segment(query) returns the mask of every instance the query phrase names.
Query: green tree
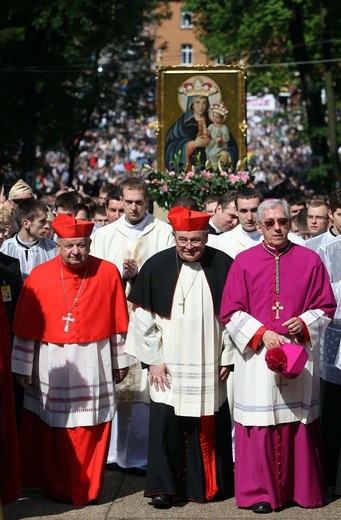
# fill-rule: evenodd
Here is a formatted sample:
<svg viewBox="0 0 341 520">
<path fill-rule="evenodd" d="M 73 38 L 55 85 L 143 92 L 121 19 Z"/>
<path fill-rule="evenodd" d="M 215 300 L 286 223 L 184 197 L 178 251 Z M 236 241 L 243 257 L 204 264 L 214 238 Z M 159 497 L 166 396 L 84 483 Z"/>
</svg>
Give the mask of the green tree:
<svg viewBox="0 0 341 520">
<path fill-rule="evenodd" d="M 161 3 L 156 0 L 72 0 L 2 0 L 0 7 L 0 95 L 3 104 L 0 113 L 0 165 L 10 164 L 22 174 L 33 169 L 36 165 L 35 151 L 37 146 L 43 148 L 62 146 L 68 150 L 70 157 L 71 171 L 79 140 L 88 127 L 91 116 L 95 109 L 100 113 L 108 106 L 112 106 L 117 95 L 114 84 L 129 56 L 127 50 L 134 49 L 150 12 Z"/>
<path fill-rule="evenodd" d="M 328 155 L 326 112 L 321 100 L 321 89 L 325 88 L 326 70 L 329 74 L 328 95 L 334 97 L 333 80 L 340 78 L 339 61 L 339 50 L 341 22 L 337 12 L 337 4 L 329 0 L 269 0 L 265 3 L 248 0 L 186 0 L 185 7 L 194 13 L 199 37 L 204 44 L 211 59 L 224 54 L 227 63 L 246 63 L 248 75 L 248 90 L 253 93 L 259 93 L 265 90 L 277 94 L 284 88 L 296 85 L 300 90 L 307 115 L 307 130 L 313 152 L 327 159 Z M 336 182 L 340 182 L 340 168 L 335 147 L 329 151 Z M 336 136 L 330 135 L 330 142 Z M 329 112 L 329 119 L 334 116 Z"/>
</svg>

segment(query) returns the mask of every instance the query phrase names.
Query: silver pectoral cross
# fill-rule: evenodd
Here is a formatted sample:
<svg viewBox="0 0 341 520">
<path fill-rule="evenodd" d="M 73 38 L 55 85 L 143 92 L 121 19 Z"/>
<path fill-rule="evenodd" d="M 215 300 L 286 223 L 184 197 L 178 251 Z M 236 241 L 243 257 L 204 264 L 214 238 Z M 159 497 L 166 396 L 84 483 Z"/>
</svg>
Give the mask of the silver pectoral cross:
<svg viewBox="0 0 341 520">
<path fill-rule="evenodd" d="M 64 332 L 68 332 L 69 330 L 69 326 L 70 322 L 75 322 L 75 318 L 72 318 L 71 316 L 71 312 L 68 312 L 66 318 L 64 315 L 62 318 L 63 321 L 67 321 L 66 322 L 64 329 Z"/>
<path fill-rule="evenodd" d="M 278 300 L 277 300 L 273 306 L 272 305 L 271 310 L 276 311 L 275 319 L 280 319 L 279 312 L 279 311 L 284 310 L 284 306 L 282 306 Z"/>
<path fill-rule="evenodd" d="M 183 298 L 182 302 L 177 305 L 182 306 L 182 309 L 184 315 L 185 307 L 185 298 Z"/>
</svg>

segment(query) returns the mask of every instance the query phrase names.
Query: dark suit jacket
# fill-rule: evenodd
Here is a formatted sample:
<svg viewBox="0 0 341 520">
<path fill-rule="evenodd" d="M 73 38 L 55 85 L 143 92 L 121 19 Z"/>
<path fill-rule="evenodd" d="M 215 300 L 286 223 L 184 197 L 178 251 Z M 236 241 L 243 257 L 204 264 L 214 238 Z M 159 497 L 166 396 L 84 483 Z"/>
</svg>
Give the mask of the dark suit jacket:
<svg viewBox="0 0 341 520">
<path fill-rule="evenodd" d="M 8 301 L 4 301 L 4 303 L 8 317 L 10 326 L 11 326 L 16 306 L 21 289 L 23 284 L 22 277 L 20 269 L 20 263 L 18 259 L 11 257 L 0 252 L 0 284 L 2 288 L 8 286 L 10 287 L 10 296 L 8 297 Z M 2 298 L 4 293 L 1 293 Z"/>
<path fill-rule="evenodd" d="M 217 232 L 215 228 L 213 228 L 209 223 L 208 225 L 208 233 L 211 234 L 216 235 L 220 235 L 222 232 L 223 231 Z"/>
</svg>

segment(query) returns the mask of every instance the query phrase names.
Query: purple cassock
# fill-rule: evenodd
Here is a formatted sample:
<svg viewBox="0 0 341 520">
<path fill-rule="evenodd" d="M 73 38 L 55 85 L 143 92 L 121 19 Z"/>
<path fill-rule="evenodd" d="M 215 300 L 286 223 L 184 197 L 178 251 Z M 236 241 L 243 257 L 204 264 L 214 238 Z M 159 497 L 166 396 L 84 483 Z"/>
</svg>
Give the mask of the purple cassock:
<svg viewBox="0 0 341 520">
<path fill-rule="evenodd" d="M 263 243 L 237 255 L 228 273 L 221 304 L 221 319 L 235 345 L 234 400 L 235 436 L 235 489 L 237 506 L 247 508 L 259 502 L 268 502 L 273 509 L 278 509 L 291 500 L 303 507 L 321 507 L 325 500 L 324 472 L 321 455 L 319 421 L 319 360 L 320 338 L 335 312 L 336 304 L 327 271 L 316 253 L 301 246 L 289 242 L 282 250 L 276 251 Z M 265 359 L 266 350 L 261 341 L 262 335 L 267 328 L 286 337 L 288 342 L 293 341 L 283 323 L 293 317 L 299 317 L 304 325 L 304 337 L 299 338 L 306 348 L 309 358 L 301 374 L 292 380 L 282 378 L 268 368 Z"/>
</svg>

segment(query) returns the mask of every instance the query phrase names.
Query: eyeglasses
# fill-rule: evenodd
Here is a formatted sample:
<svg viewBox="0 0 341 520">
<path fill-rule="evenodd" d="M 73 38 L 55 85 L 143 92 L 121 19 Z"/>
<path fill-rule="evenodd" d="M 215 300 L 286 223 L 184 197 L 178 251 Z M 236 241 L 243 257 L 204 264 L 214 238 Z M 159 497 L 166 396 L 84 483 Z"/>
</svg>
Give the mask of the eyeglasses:
<svg viewBox="0 0 341 520">
<path fill-rule="evenodd" d="M 198 246 L 203 242 L 204 238 L 204 235 L 202 238 L 198 238 L 188 239 L 183 237 L 177 238 L 179 237 L 175 237 L 179 245 L 183 247 L 187 246 L 188 243 L 193 246 Z"/>
<path fill-rule="evenodd" d="M 315 220 L 315 219 L 319 221 L 327 220 L 330 218 L 328 217 L 327 217 L 319 215 L 307 215 L 307 219 L 310 220 Z"/>
<path fill-rule="evenodd" d="M 281 218 L 276 219 L 270 218 L 267 219 L 263 222 L 259 222 L 259 224 L 264 226 L 266 229 L 270 229 L 274 227 L 276 223 L 276 222 L 281 226 L 288 226 L 289 222 L 289 218 L 283 217 Z"/>
</svg>

